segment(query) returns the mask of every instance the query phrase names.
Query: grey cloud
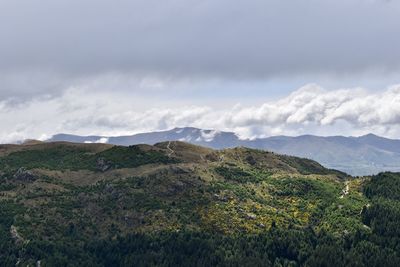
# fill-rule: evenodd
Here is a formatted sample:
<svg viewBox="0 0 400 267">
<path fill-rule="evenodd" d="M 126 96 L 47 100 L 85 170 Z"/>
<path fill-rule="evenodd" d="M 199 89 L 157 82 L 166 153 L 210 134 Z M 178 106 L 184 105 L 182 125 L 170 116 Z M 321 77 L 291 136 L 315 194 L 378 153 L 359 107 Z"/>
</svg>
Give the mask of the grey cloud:
<svg viewBox="0 0 400 267">
<path fill-rule="evenodd" d="M 1 96 L 56 92 L 75 79 L 111 72 L 131 73 L 135 75 L 155 75 L 178 78 L 195 77 L 214 77 L 224 79 L 263 79 L 276 76 L 311 73 L 344 74 L 362 72 L 368 70 L 399 71 L 400 53 L 399 1 L 334 0 L 268 0 L 235 1 L 225 0 L 172 0 L 158 1 L 154 0 L 116 1 L 94 0 L 33 0 L 29 1 L 15 0 L 2 0 L 0 4 L 0 80 Z M 18 78 L 14 78 L 9 73 L 14 73 Z"/>
</svg>

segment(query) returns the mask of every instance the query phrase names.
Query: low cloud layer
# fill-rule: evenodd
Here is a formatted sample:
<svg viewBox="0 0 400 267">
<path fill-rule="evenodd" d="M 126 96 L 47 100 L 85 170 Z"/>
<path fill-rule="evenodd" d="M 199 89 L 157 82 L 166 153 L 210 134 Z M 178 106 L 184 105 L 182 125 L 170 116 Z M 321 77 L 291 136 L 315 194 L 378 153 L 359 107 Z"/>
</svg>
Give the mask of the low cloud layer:
<svg viewBox="0 0 400 267">
<path fill-rule="evenodd" d="M 353 76 L 364 72 L 389 73 L 398 73 L 400 58 L 400 29 L 399 24 L 400 2 L 381 0 L 239 0 L 167 0 L 163 1 L 147 0 L 122 0 L 118 1 L 102 0 L 1 0 L 0 8 L 0 98 L 17 97 L 28 98 L 42 93 L 56 95 L 79 79 L 112 73 L 139 77 L 156 76 L 166 79 L 194 79 L 255 80 L 308 75 Z M 138 87 L 129 87 L 121 90 L 134 91 Z"/>
<path fill-rule="evenodd" d="M 90 134 L 105 135 L 123 135 L 156 130 L 164 130 L 176 127 L 192 126 L 202 128 L 224 130 L 237 132 L 244 138 L 250 138 L 274 135 L 292 135 L 309 134 L 332 135 L 359 135 L 371 132 L 386 136 L 400 138 L 400 85 L 395 85 L 376 93 L 372 93 L 365 89 L 361 88 L 326 90 L 315 84 L 309 84 L 295 91 L 286 97 L 257 106 L 247 106 L 238 104 L 229 108 L 220 108 L 216 106 L 185 106 L 178 102 L 167 103 L 166 107 L 156 107 L 148 100 L 122 94 L 114 94 L 107 92 L 97 93 L 88 91 L 83 88 L 71 88 L 58 97 L 39 97 L 30 101 L 16 104 L 5 101 L 0 102 L 0 122 L 2 126 L 0 133 L 0 142 L 13 142 L 28 138 L 45 139 L 56 133 L 69 133 L 86 135 Z"/>
</svg>

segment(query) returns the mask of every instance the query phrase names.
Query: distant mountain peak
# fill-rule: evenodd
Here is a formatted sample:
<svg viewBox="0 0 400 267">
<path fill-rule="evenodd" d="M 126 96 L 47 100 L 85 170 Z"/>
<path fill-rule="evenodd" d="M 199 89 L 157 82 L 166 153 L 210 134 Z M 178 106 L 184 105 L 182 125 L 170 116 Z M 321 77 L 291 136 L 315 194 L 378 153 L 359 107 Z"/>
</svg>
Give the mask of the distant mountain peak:
<svg viewBox="0 0 400 267">
<path fill-rule="evenodd" d="M 287 136 L 280 136 L 251 139 L 241 139 L 236 133 L 222 131 L 211 129 L 201 129 L 193 127 L 177 127 L 169 130 L 137 134 L 129 136 L 116 136 L 112 137 L 100 136 L 81 136 L 62 134 L 54 135 L 49 141 L 65 141 L 79 143 L 106 143 L 125 146 L 139 144 L 147 144 L 151 145 L 162 142 L 175 141 L 181 141 L 189 143 L 208 147 L 216 149 L 231 148 L 241 146 L 271 151 L 294 156 L 305 157 L 315 160 L 327 167 L 336 169 L 347 172 L 354 175 L 362 175 L 373 174 L 383 171 L 395 171 L 400 170 L 400 140 L 395 140 L 377 136 L 371 133 L 363 136 L 357 137 L 331 136 L 326 137 L 311 135 L 303 135 L 295 137 Z"/>
<path fill-rule="evenodd" d="M 369 137 L 374 138 L 383 138 L 385 137 L 381 137 L 372 133 L 367 133 L 369 134 L 366 134 L 359 137 L 366 137 L 371 138 Z"/>
</svg>

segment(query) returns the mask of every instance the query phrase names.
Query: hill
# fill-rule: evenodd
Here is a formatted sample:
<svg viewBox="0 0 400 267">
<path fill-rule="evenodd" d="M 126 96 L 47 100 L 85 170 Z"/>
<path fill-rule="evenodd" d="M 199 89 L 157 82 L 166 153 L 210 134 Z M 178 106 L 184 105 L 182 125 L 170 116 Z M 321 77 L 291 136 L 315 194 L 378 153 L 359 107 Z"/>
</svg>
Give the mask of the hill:
<svg viewBox="0 0 400 267">
<path fill-rule="evenodd" d="M 80 144 L 63 142 L 45 143 L 32 142 L 22 145 L 0 145 L 0 266 L 8 266 L 41 264 L 45 266 L 217 266 L 266 266 L 271 265 L 294 266 L 337 266 L 376 263 L 393 266 L 399 263 L 397 225 L 400 221 L 398 189 L 391 194 L 386 193 L 387 188 L 397 188 L 400 175 L 393 173 L 382 174 L 378 177 L 352 178 L 341 172 L 325 168 L 315 161 L 242 147 L 216 150 L 181 142 L 163 142 L 152 145 L 116 146 L 105 144 Z M 381 206 L 386 211 L 382 215 Z"/>
<path fill-rule="evenodd" d="M 109 137 L 99 136 L 80 136 L 61 134 L 53 136 L 49 141 L 61 141 L 78 142 L 82 143 L 89 142 L 93 143 L 98 142 L 127 146 L 137 144 L 154 144 L 159 142 L 172 141 L 183 141 L 216 149 L 230 148 L 239 146 L 243 146 L 257 149 L 261 149 L 278 153 L 301 157 L 309 158 L 316 161 L 329 168 L 337 169 L 352 175 L 370 175 L 385 171 L 400 171 L 400 140 L 389 139 L 370 134 L 359 137 L 348 137 L 338 136 L 324 137 L 309 135 L 295 137 L 281 136 L 276 136 L 251 140 L 245 140 L 241 139 L 235 134 L 231 132 L 224 132 L 187 127 L 185 128 L 177 128 L 167 131 L 145 133 L 128 136 Z"/>
</svg>

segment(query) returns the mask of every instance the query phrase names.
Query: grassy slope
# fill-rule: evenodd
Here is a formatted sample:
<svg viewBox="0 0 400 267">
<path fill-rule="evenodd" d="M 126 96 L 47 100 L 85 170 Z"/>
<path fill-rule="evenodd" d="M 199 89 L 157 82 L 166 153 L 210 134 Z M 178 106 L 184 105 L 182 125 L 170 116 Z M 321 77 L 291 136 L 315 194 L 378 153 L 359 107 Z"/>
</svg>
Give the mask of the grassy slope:
<svg viewBox="0 0 400 267">
<path fill-rule="evenodd" d="M 0 223 L 4 232 L 8 234 L 12 224 L 17 229 L 21 242 L 17 242 L 19 250 L 29 242 L 43 242 L 71 244 L 132 233 L 141 233 L 188 230 L 235 235 L 239 233 L 256 234 L 268 231 L 271 226 L 300 229 L 311 227 L 316 231 L 326 230 L 340 237 L 357 230 L 370 231 L 362 224 L 360 212 L 369 200 L 362 194 L 360 179 L 353 179 L 340 172 L 325 169 L 316 162 L 243 148 L 239 148 L 216 151 L 174 141 L 169 146 L 166 142 L 154 146 L 112 147 L 100 145 L 80 145 L 64 143 L 42 144 L 14 147 L 9 154 L 4 148 L 0 163 L 0 201 L 4 218 Z M 31 170 L 35 177 L 34 181 L 19 181 L 13 174 L 21 167 Z M 112 167 L 103 173 L 96 166 L 98 158 L 104 158 Z M 345 181 L 349 181 L 349 193 L 340 198 Z"/>
</svg>

